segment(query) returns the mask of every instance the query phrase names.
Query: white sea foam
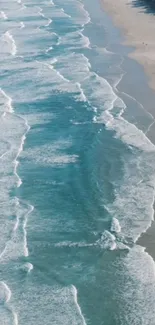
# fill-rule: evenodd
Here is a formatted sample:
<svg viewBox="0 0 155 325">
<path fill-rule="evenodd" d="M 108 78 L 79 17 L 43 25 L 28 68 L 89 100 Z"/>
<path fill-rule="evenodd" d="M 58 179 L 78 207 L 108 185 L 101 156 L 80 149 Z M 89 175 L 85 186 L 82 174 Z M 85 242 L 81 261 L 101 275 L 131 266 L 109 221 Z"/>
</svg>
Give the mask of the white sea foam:
<svg viewBox="0 0 155 325">
<path fill-rule="evenodd" d="M 88 243 L 84 241 L 79 242 L 67 241 L 61 241 L 63 242 L 59 242 L 53 245 L 56 247 L 79 247 L 77 248 L 90 247 L 98 245 L 95 243 Z"/>
<path fill-rule="evenodd" d="M 18 230 L 19 222 L 19 217 L 17 213 L 16 218 L 16 220 L 13 228 L 13 232 L 16 232 L 17 228 Z M 19 200 L 16 196 L 15 198 L 15 202 L 17 209 L 19 206 Z"/>
<path fill-rule="evenodd" d="M 26 229 L 27 225 L 28 217 L 32 212 L 34 208 L 33 206 L 26 204 L 18 199 L 19 198 L 15 198 L 16 200 L 16 208 L 15 213 L 16 217 L 13 229 L 11 235 L 10 233 L 10 238 L 5 244 L 5 246 L 3 250 L 0 255 L 1 264 L 3 264 L 7 263 L 10 258 L 13 260 L 18 258 L 22 256 L 28 257 L 29 253 L 28 251 L 27 238 L 27 231 Z M 31 269 L 31 265 L 28 265 L 28 272 L 30 272 L 32 268 Z"/>
<path fill-rule="evenodd" d="M 128 246 L 125 244 L 119 241 L 117 241 L 115 235 L 110 232 L 106 230 L 101 234 L 101 235 L 99 239 L 93 242 L 79 241 L 81 242 L 65 241 L 59 242 L 53 245 L 56 247 L 62 247 L 79 248 L 94 247 L 107 250 L 115 250 L 116 248 L 123 249 L 128 249 Z"/>
<path fill-rule="evenodd" d="M 57 58 L 54 58 L 54 59 L 50 61 L 50 64 L 37 61 L 36 62 L 43 65 L 47 66 L 50 70 L 55 70 L 56 74 L 64 81 L 68 83 L 70 81 L 68 79 L 64 77 L 61 73 L 54 68 L 54 64 L 57 62 Z"/>
<path fill-rule="evenodd" d="M 140 130 L 134 125 L 126 121 L 122 116 L 123 113 L 126 107 L 123 101 L 117 96 L 112 87 L 104 78 L 100 77 L 95 73 L 89 71 L 90 67 L 86 61 L 81 57 L 72 55 L 67 58 L 61 58 L 61 62 L 68 61 L 69 64 L 61 68 L 60 73 L 61 71 L 66 78 L 70 73 L 70 77 L 74 80 L 75 72 L 76 70 L 76 78 L 81 85 L 83 91 L 87 99 L 92 106 L 96 108 L 96 113 L 94 117 L 94 122 L 101 123 L 101 122 L 105 123 L 107 128 L 115 130 L 118 137 L 122 139 L 124 142 L 147 151 L 155 150 L 154 146 L 144 133 Z M 120 107 L 120 111 L 116 118 L 113 115 L 113 109 L 115 104 Z M 83 65 L 76 65 L 75 61 L 71 61 L 73 57 L 79 60 L 80 58 L 80 64 L 83 59 Z M 69 70 L 69 65 L 73 68 Z M 74 74 L 71 73 L 74 71 Z"/>
<path fill-rule="evenodd" d="M 44 18 L 46 18 L 43 12 L 43 9 L 39 7 L 38 6 L 39 12 L 38 10 L 38 14 Z"/>
<path fill-rule="evenodd" d="M 48 7 L 44 7 L 44 16 L 47 18 L 49 18 L 53 20 L 53 18 L 57 19 L 61 18 L 59 19 L 64 18 L 70 18 L 70 15 L 65 12 L 63 8 L 59 8 L 56 6 L 52 7 L 54 6 L 50 7 L 52 6 L 46 6 Z"/>
<path fill-rule="evenodd" d="M 84 36 L 82 32 L 83 30 L 83 29 L 81 30 L 79 32 L 79 30 L 72 32 L 68 33 L 61 37 L 61 41 L 60 39 L 59 44 L 64 45 L 71 48 L 69 49 L 71 50 L 85 48 L 90 48 L 90 41 L 88 37 Z"/>
<path fill-rule="evenodd" d="M 98 245 L 102 248 L 105 249 L 113 250 L 117 248 L 116 239 L 114 235 L 115 234 L 110 233 L 110 232 L 106 230 L 102 233 L 101 238 L 95 243 Z"/>
<path fill-rule="evenodd" d="M 22 319 L 25 324 L 25 320 L 33 325 L 34 319 L 37 325 L 42 325 L 42 317 L 44 314 L 44 320 L 45 324 L 52 324 L 67 325 L 71 324 L 78 325 L 86 325 L 86 321 L 82 311 L 82 307 L 79 299 L 77 290 L 74 285 L 64 286 L 59 286 L 53 285 L 53 280 L 50 285 L 38 284 L 34 284 L 30 289 L 30 285 L 25 291 L 23 285 L 22 299 L 20 299 L 20 294 L 17 292 L 13 303 L 18 306 L 17 310 L 21 311 L 20 319 Z M 27 314 L 27 310 L 30 312 Z M 50 312 L 44 312 L 48 310 Z"/>
<path fill-rule="evenodd" d="M 28 262 L 24 264 L 24 269 L 27 270 L 28 274 L 29 273 L 33 270 L 33 265 L 30 263 Z"/>
<path fill-rule="evenodd" d="M 59 9 L 64 13 L 66 17 L 71 18 L 71 16 L 67 14 L 63 8 Z"/>
<path fill-rule="evenodd" d="M 23 149 L 25 138 L 26 140 L 26 135 L 30 128 L 26 119 L 14 113 L 12 105 L 12 100 L 10 96 L 8 96 L 4 90 L 0 89 L 0 101 L 3 108 L 4 115 L 3 113 L 3 122 L 1 119 L 1 140 L 7 136 L 7 140 L 9 144 L 8 150 L 3 153 L 0 157 L 0 168 L 3 167 L 3 174 L 6 174 L 7 179 L 7 175 L 12 168 L 12 163 L 14 163 L 14 176 L 10 177 L 11 181 L 8 179 L 3 189 L 4 193 L 4 198 L 6 202 L 7 196 L 11 188 L 13 187 L 15 178 L 17 182 L 17 187 L 19 187 L 22 183 L 21 179 L 18 174 L 17 170 L 18 164 L 18 158 L 21 153 Z M 10 233 L 9 240 L 8 237 L 5 246 L 3 243 L 3 249 L 0 254 L 1 263 L 6 261 L 11 258 L 15 258 L 23 255 L 28 256 L 27 238 L 27 234 L 26 230 L 28 215 L 33 211 L 33 206 L 27 204 L 25 208 L 22 202 L 15 196 L 12 207 L 14 210 L 11 211 L 12 214 L 16 216 L 15 222 Z M 5 181 L 4 175 L 1 181 L 1 186 Z M 1 167 L 1 160 L 3 164 Z M 2 200 L 2 194 L 1 197 Z M 9 200 L 8 203 L 9 206 Z"/>
<path fill-rule="evenodd" d="M 19 324 L 18 321 L 18 317 L 17 313 L 13 311 L 14 325 L 18 325 Z"/>
<path fill-rule="evenodd" d="M 115 191 L 115 199 L 113 203 L 108 205 L 108 209 L 111 215 L 114 215 L 121 223 L 121 231 L 125 236 L 133 238 L 135 242 L 141 234 L 146 231 L 151 224 L 154 216 L 154 210 L 153 206 L 154 202 L 154 186 L 155 176 L 154 167 L 152 163 L 154 159 L 155 154 L 143 151 L 138 154 L 134 159 L 132 156 L 132 161 L 125 162 L 124 165 L 122 184 L 118 185 L 117 189 Z"/>
<path fill-rule="evenodd" d="M 90 22 L 91 20 L 90 16 L 88 12 L 85 8 L 83 3 L 80 1 L 74 0 L 76 1 L 72 2 L 72 5 L 70 5 L 70 1 L 65 1 L 64 6 L 66 12 L 70 15 L 73 22 L 74 23 L 82 26 L 82 27 Z"/>
<path fill-rule="evenodd" d="M 29 255 L 27 243 L 27 233 L 26 228 L 29 214 L 31 214 L 31 213 L 34 209 L 35 208 L 31 205 L 28 205 L 29 210 L 28 211 L 25 215 L 24 218 L 23 226 L 24 240 L 24 256 L 27 257 Z"/>
<path fill-rule="evenodd" d="M 18 318 L 17 314 L 14 310 L 10 304 L 11 296 L 12 298 L 12 293 L 10 289 L 7 284 L 3 281 L 1 281 L 0 284 L 0 302 L 4 301 L 2 302 L 5 304 L 5 308 L 12 314 L 13 321 L 13 325 L 18 325 Z"/>
<path fill-rule="evenodd" d="M 121 227 L 119 222 L 117 218 L 113 218 L 112 220 L 111 227 L 111 231 L 116 233 L 120 233 L 121 231 Z"/>
<path fill-rule="evenodd" d="M 24 151 L 22 156 L 26 157 L 29 161 L 33 161 L 33 163 L 44 165 L 50 165 L 65 166 L 66 164 L 70 164 L 74 163 L 78 160 L 78 156 L 73 154 L 73 155 L 65 153 L 65 149 L 71 144 L 63 139 L 64 140 L 60 141 L 59 140 L 55 142 L 50 145 L 45 145 L 34 148 L 36 149 L 30 150 L 32 149 L 26 149 L 28 150 Z"/>
<path fill-rule="evenodd" d="M 12 98 L 10 97 L 0 88 L 0 95 L 2 96 L 2 100 L 4 100 L 3 106 L 4 108 L 4 113 L 9 112 L 9 113 L 13 113 L 14 111 L 12 105 Z M 6 103 L 5 101 L 6 98 Z"/>
<path fill-rule="evenodd" d="M 79 36 L 80 34 L 84 41 L 84 47 L 89 48 L 90 48 L 90 42 L 89 38 L 84 35 L 83 33 L 84 29 L 83 29 L 79 32 Z"/>
<path fill-rule="evenodd" d="M 106 124 L 107 128 L 115 130 L 116 132 L 117 137 L 119 137 L 123 142 L 138 148 L 142 150 L 150 152 L 151 151 L 155 152 L 155 147 L 142 131 L 140 130 L 134 125 L 128 122 L 123 118 L 120 115 L 120 117 L 113 119 L 115 118 L 110 118 L 110 119 Z M 102 118 L 103 123 L 104 121 L 104 119 L 107 113 L 106 111 L 104 115 L 103 113 L 101 116 L 100 122 Z"/>
<path fill-rule="evenodd" d="M 20 22 L 20 27 L 22 30 L 25 26 L 26 25 L 22 22 Z"/>
<path fill-rule="evenodd" d="M 17 187 L 20 187 L 22 183 L 22 181 L 17 172 L 18 164 L 19 164 L 18 159 L 19 156 L 23 150 L 24 143 L 26 138 L 26 134 L 29 132 L 30 128 L 30 127 L 27 122 L 28 121 L 24 119 L 26 118 L 22 118 L 22 117 L 20 118 L 24 121 L 26 129 L 26 130 L 23 136 L 22 136 L 20 145 L 16 156 L 14 162 L 14 173 L 17 179 Z"/>
<path fill-rule="evenodd" d="M 87 102 L 87 99 L 82 88 L 80 83 L 78 82 L 77 81 L 77 85 L 80 91 L 81 95 L 81 97 L 82 101 Z"/>
<path fill-rule="evenodd" d="M 5 12 L 4 11 L 0 11 L 0 18 L 1 18 L 5 20 L 9 19 L 8 18 Z"/>
<path fill-rule="evenodd" d="M 45 27 L 48 27 L 52 22 L 51 18 L 50 20 L 49 18 L 47 24 L 45 24 Z"/>
<path fill-rule="evenodd" d="M 81 308 L 78 302 L 78 292 L 75 286 L 73 284 L 72 287 L 71 287 L 73 291 L 74 299 L 75 304 L 79 313 L 79 315 L 82 321 L 83 325 L 86 325 L 87 324 L 83 315 L 82 312 Z"/>
<path fill-rule="evenodd" d="M 39 124 L 43 125 L 49 123 L 51 121 L 55 120 L 56 118 L 55 114 L 54 114 L 50 112 L 44 112 L 46 113 L 40 112 L 36 113 L 32 112 L 30 113 L 26 115 L 26 114 L 24 115 L 30 126 L 31 127 L 37 125 L 41 125 Z M 37 132 L 38 128 L 38 126 L 36 131 L 35 128 L 31 129 L 31 132 Z"/>
<path fill-rule="evenodd" d="M 52 49 L 53 51 L 53 47 L 51 45 L 45 52 L 47 53 L 51 51 Z"/>
<path fill-rule="evenodd" d="M 0 296 L 1 294 L 0 300 L 5 302 L 8 303 L 10 301 L 11 297 L 11 291 L 7 284 L 5 282 L 1 281 L 0 284 Z"/>
<path fill-rule="evenodd" d="M 11 33 L 9 32 L 11 31 L 7 31 L 3 36 L 4 41 L 6 41 L 9 46 L 9 49 L 12 56 L 15 56 L 17 52 L 17 49 L 15 41 Z"/>
<path fill-rule="evenodd" d="M 147 325 L 154 325 L 155 312 L 154 308 L 155 304 L 155 264 L 153 259 L 150 255 L 146 253 L 142 247 L 135 245 L 129 252 L 126 256 L 122 262 L 123 274 L 126 274 L 125 278 L 123 282 L 123 288 L 122 297 L 123 301 L 128 307 L 128 311 L 125 315 L 125 321 L 130 324 L 140 324 L 139 321 Z M 131 285 L 129 285 L 128 279 L 132 279 L 130 281 Z M 132 302 L 134 296 L 134 302 L 136 301 L 136 304 Z M 143 305 L 143 308 L 140 307 Z"/>
<path fill-rule="evenodd" d="M 83 54 L 75 53 L 73 51 L 73 53 L 63 56 L 59 56 L 59 58 L 57 66 L 57 70 L 66 78 L 72 81 L 76 83 L 74 84 L 80 83 L 82 88 L 83 88 L 83 83 L 86 78 L 89 77 L 90 73 L 90 70 L 91 66 L 89 60 Z"/>
<path fill-rule="evenodd" d="M 83 11 L 84 15 L 86 19 L 84 23 L 83 21 L 83 25 L 82 23 L 83 26 L 91 22 L 91 20 L 90 16 L 88 12 L 85 8 L 84 4 L 81 2 L 80 4 L 81 8 Z"/>
</svg>

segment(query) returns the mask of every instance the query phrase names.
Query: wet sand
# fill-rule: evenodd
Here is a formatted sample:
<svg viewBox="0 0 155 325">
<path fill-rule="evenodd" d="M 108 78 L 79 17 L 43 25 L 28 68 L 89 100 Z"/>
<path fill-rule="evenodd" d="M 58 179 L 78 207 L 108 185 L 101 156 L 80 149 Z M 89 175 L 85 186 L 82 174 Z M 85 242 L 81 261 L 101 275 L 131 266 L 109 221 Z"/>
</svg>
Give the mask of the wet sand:
<svg viewBox="0 0 155 325">
<path fill-rule="evenodd" d="M 145 232 L 147 233 L 143 233 L 139 239 L 137 243 L 137 244 L 141 246 L 146 247 L 146 250 L 153 258 L 155 261 L 155 221 L 153 221 L 151 227 Z"/>
<path fill-rule="evenodd" d="M 101 3 L 105 11 L 109 12 L 115 24 L 123 30 L 125 38 L 125 44 L 133 47 L 133 52 L 129 54 L 129 55 L 143 65 L 146 72 L 149 78 L 149 83 L 151 87 L 155 90 L 155 17 L 151 8 L 144 8 L 139 0 L 101 0 Z"/>
<path fill-rule="evenodd" d="M 149 82 L 149 85 L 153 90 L 148 97 L 148 91 L 144 91 L 145 87 L 142 86 L 143 91 L 138 93 L 138 98 L 140 100 L 140 96 L 145 108 L 155 117 L 155 103 L 154 99 L 155 81 L 155 4 L 154 7 L 154 13 L 151 7 L 145 7 L 141 5 L 147 4 L 147 1 L 131 0 L 116 0 L 118 1 L 110 0 L 100 0 L 104 10 L 108 12 L 114 23 L 117 26 L 123 31 L 123 35 L 125 40 L 123 43 L 133 49 L 128 55 L 131 58 L 135 60 L 142 65 L 148 77 L 145 81 L 143 80 L 142 84 Z M 137 243 L 137 244 L 142 246 L 146 248 L 146 250 L 153 258 L 155 261 L 155 221 L 153 221 L 151 226 L 146 232 L 142 234 Z M 127 74 L 127 79 L 125 83 L 127 86 L 127 94 L 130 88 L 131 93 L 134 93 L 135 80 L 131 81 L 133 77 L 133 70 L 130 77 L 130 70 Z M 152 142 L 155 143 L 155 136 L 154 123 L 148 135 Z M 123 79 L 123 83 L 118 86 L 121 88 L 125 80 Z M 138 88 L 140 89 L 142 87 L 135 87 L 136 92 Z M 129 83 L 128 76 L 130 80 Z M 135 93 L 135 98 L 137 97 Z M 134 77 L 137 79 L 137 76 Z M 133 87 L 130 86 L 133 84 Z"/>
</svg>

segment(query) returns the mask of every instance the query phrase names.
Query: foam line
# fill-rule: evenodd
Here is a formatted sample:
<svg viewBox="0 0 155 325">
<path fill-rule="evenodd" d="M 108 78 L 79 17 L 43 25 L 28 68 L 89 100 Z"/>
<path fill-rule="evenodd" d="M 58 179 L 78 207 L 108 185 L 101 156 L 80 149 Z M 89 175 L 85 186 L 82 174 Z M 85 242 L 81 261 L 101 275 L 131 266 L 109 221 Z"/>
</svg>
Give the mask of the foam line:
<svg viewBox="0 0 155 325">
<path fill-rule="evenodd" d="M 0 18 L 3 18 L 5 20 L 9 19 L 8 18 L 4 11 L 0 11 Z"/>
<path fill-rule="evenodd" d="M 132 96 L 125 92 L 119 91 L 118 91 L 117 87 L 120 83 L 125 75 L 126 75 L 126 71 L 123 70 L 122 67 L 121 67 L 124 61 L 124 57 L 122 56 L 120 56 L 121 60 L 120 64 L 116 67 L 119 67 L 121 69 L 122 73 L 119 79 L 115 82 L 114 87 L 113 85 L 115 92 L 116 90 L 116 93 L 120 92 L 122 94 L 136 102 L 140 107 L 142 110 L 146 112 L 146 111 L 143 105 Z M 145 133 L 145 135 L 147 135 L 153 125 L 154 125 L 155 121 L 154 117 L 153 116 L 150 112 L 147 111 L 147 114 L 151 117 L 153 121 L 150 124 L 148 128 Z M 104 48 L 104 51 L 107 53 L 115 54 L 115 53 L 110 51 L 106 48 Z M 124 111 L 124 110 L 122 110 L 119 115 L 120 118 Z"/>
<path fill-rule="evenodd" d="M 29 132 L 30 128 L 30 127 L 26 119 L 20 116 L 15 114 L 19 118 L 23 120 L 25 125 L 26 130 L 21 139 L 20 145 L 17 152 L 16 156 L 14 160 L 14 175 L 16 176 L 17 180 L 17 187 L 20 187 L 22 183 L 22 181 L 17 172 L 18 165 L 19 163 L 18 158 L 20 154 L 23 150 L 24 143 L 26 138 L 26 134 Z M 28 256 L 27 237 L 27 233 L 26 229 L 28 216 L 33 210 L 34 208 L 33 206 L 28 204 L 28 212 L 25 214 L 23 224 L 23 233 L 24 239 L 23 237 L 24 245 L 24 256 Z M 1 88 L 0 91 L 3 96 L 6 100 L 6 104 L 7 110 L 9 113 L 14 113 L 14 111 L 12 105 L 12 100 Z M 16 222 L 13 229 L 13 232 L 16 232 L 18 228 L 19 224 L 19 217 L 17 214 Z M 0 258 L 3 256 L 8 246 L 7 243 L 2 253 L 0 254 Z M 20 201 L 16 196 L 15 198 L 16 206 L 19 206 L 20 202 Z M 6 153 L 6 152 L 0 157 L 1 159 Z"/>
<path fill-rule="evenodd" d="M 153 121 L 149 126 L 145 133 L 146 137 L 152 127 L 155 123 L 155 118 Z"/>
<path fill-rule="evenodd" d="M 0 254 L 0 260 L 2 258 L 5 253 L 7 248 L 7 244 L 6 244 L 3 250 Z"/>
<path fill-rule="evenodd" d="M 54 48 L 51 46 L 45 51 L 47 53 Z"/>
<path fill-rule="evenodd" d="M 140 140 L 139 144 L 137 147 L 141 148 L 145 151 L 149 151 L 153 152 L 155 151 L 155 147 L 153 143 L 147 137 L 147 135 L 151 128 L 154 124 L 155 120 L 153 116 L 150 112 L 147 111 L 148 117 L 149 115 L 152 120 L 152 121 L 145 132 L 143 132 L 139 129 L 133 124 L 130 123 L 123 118 L 122 115 L 126 106 L 126 104 L 124 108 L 124 109 L 122 109 L 118 117 L 118 121 L 120 125 L 120 133 L 116 125 L 116 124 L 112 116 L 113 115 L 109 113 L 109 117 L 111 115 L 110 125 L 112 123 L 114 130 L 116 127 L 116 131 L 118 131 L 118 134 L 123 142 L 125 137 L 125 142 L 129 143 L 129 145 L 131 141 L 131 144 L 136 146 L 136 141 L 133 141 L 132 138 L 134 139 L 133 135 L 138 132 L 138 140 Z M 123 56 L 121 62 L 119 66 L 123 73 L 122 74 L 119 80 L 115 83 L 113 88 L 116 93 L 121 93 L 128 97 L 137 103 L 143 111 L 147 112 L 146 111 L 144 107 L 140 102 L 130 95 L 125 92 L 122 92 L 118 91 L 117 87 L 123 78 L 125 74 L 125 72 L 121 67 L 122 64 L 124 60 Z M 138 239 L 142 236 L 142 234 L 146 232 L 151 225 L 153 220 L 154 220 L 154 207 L 155 195 L 154 186 L 152 186 L 153 193 L 152 194 L 152 201 L 150 206 L 151 210 L 150 221 L 140 234 L 135 237 L 134 242 L 136 243 Z M 127 138 L 122 134 L 121 127 L 122 123 L 124 123 L 125 129 L 129 129 L 129 141 L 127 141 Z M 121 225 L 117 224 L 118 228 L 117 230 L 121 230 L 120 226 Z M 138 183 L 140 184 L 143 180 L 142 180 Z M 115 225 L 116 227 L 116 223 L 115 221 Z"/>
<path fill-rule="evenodd" d="M 41 62 L 39 61 L 35 61 L 38 63 L 48 67 L 49 69 L 55 71 L 58 76 L 64 81 L 68 83 L 71 82 L 69 80 L 62 75 L 59 71 L 55 69 L 53 65 L 57 62 L 57 60 L 55 57 L 54 59 L 50 61 L 50 64 Z"/>
<path fill-rule="evenodd" d="M 14 325 L 18 325 L 19 324 L 18 321 L 18 316 L 16 312 L 12 311 L 13 316 L 14 320 Z"/>
<path fill-rule="evenodd" d="M 49 18 L 47 24 L 45 24 L 45 27 L 48 27 L 52 22 L 51 18 L 50 20 Z"/>
<path fill-rule="evenodd" d="M 17 213 L 16 217 L 16 221 L 14 226 L 13 229 L 11 237 L 6 244 L 3 250 L 0 255 L 0 259 L 4 256 L 7 251 L 7 249 L 11 246 L 12 242 L 13 237 L 14 239 L 15 234 L 19 228 L 20 222 L 22 226 L 23 236 L 23 250 L 24 254 L 22 254 L 26 257 L 30 256 L 29 255 L 27 241 L 27 233 L 26 228 L 29 214 L 34 210 L 34 208 L 33 206 L 28 204 L 21 201 L 19 200 L 16 196 L 15 201 L 16 199 L 16 206 L 19 206 L 21 202 L 21 204 L 25 204 L 28 206 L 28 210 L 25 214 L 22 222 L 22 219 Z M 27 263 L 28 274 L 33 268 L 33 266 L 31 263 Z M 21 219 L 21 222 L 20 221 Z"/>
<path fill-rule="evenodd" d="M 25 26 L 26 25 L 22 22 L 20 22 L 20 27 L 22 30 Z"/>
<path fill-rule="evenodd" d="M 83 28 L 80 32 L 79 30 L 79 34 L 84 40 L 85 38 L 85 43 L 84 47 L 86 48 L 90 48 L 88 49 L 92 48 L 90 46 L 90 42 L 89 38 L 82 33 L 84 30 Z"/>
<path fill-rule="evenodd" d="M 10 289 L 5 282 L 1 281 L 1 283 L 3 286 L 5 290 L 6 299 L 5 302 L 8 303 L 9 302 L 11 298 L 11 294 L 12 294 Z"/>
<path fill-rule="evenodd" d="M 8 154 L 9 150 L 7 151 L 0 156 L 0 160 L 1 159 Z"/>
<path fill-rule="evenodd" d="M 60 8 L 60 11 L 64 13 L 66 17 L 71 18 L 71 16 L 65 12 L 63 8 Z"/>
<path fill-rule="evenodd" d="M 91 22 L 91 20 L 90 16 L 88 12 L 85 8 L 84 4 L 80 2 L 81 7 L 85 13 L 87 19 L 85 23 L 81 25 L 83 26 L 81 27 L 83 27 L 89 23 Z"/>
<path fill-rule="evenodd" d="M 25 127 L 26 125 L 26 130 L 23 136 L 22 136 L 20 145 L 16 156 L 14 162 L 15 167 L 14 168 L 14 173 L 17 179 L 17 187 L 20 187 L 22 183 L 22 181 L 17 172 L 17 170 L 19 163 L 18 158 L 20 154 L 23 150 L 24 143 L 26 138 L 26 134 L 29 132 L 30 128 L 29 124 L 28 124 L 26 119 L 18 115 L 16 116 L 20 117 L 23 121 L 24 119 Z"/>
<path fill-rule="evenodd" d="M 85 95 L 80 83 L 78 82 L 76 83 L 80 91 L 81 95 L 82 101 L 87 102 L 88 101 L 86 96 Z"/>
<path fill-rule="evenodd" d="M 152 114 L 148 111 L 146 111 L 143 105 L 133 97 L 130 95 L 124 92 L 120 92 L 123 94 L 127 97 L 131 99 L 137 103 L 143 111 L 147 112 L 147 113 L 151 118 L 153 121 L 148 128 L 148 129 L 145 134 L 147 134 L 150 128 L 153 124 L 155 121 L 155 120 Z M 115 88 L 118 93 L 117 86 L 122 79 L 117 83 L 117 84 Z"/>
<path fill-rule="evenodd" d="M 42 11 L 43 11 L 43 9 L 39 7 L 38 6 L 39 12 L 38 10 L 38 14 L 44 18 L 46 18 Z"/>
<path fill-rule="evenodd" d="M 113 218 L 111 224 L 111 231 L 116 233 L 120 233 L 121 231 L 121 227 L 118 219 L 114 217 Z"/>
<path fill-rule="evenodd" d="M 115 122 L 112 116 L 109 111 L 109 115 L 111 115 L 111 120 L 109 121 L 112 126 L 118 133 L 119 137 L 121 137 L 121 140 L 133 145 L 136 146 L 136 141 L 133 141 L 134 139 L 133 135 L 138 132 L 138 135 L 137 140 L 140 140 L 139 144 L 137 147 L 141 148 L 145 151 L 149 151 L 153 152 L 155 151 L 155 147 L 153 143 L 146 136 L 155 122 L 153 115 L 149 112 L 146 113 L 151 117 L 152 121 L 146 131 L 147 132 L 144 132 L 139 129 L 133 124 L 130 123 L 123 118 L 122 115 L 126 107 L 126 104 L 124 108 L 124 109 L 122 109 L 118 117 L 118 119 L 120 131 L 116 125 L 117 121 Z M 154 205 L 155 197 L 154 186 L 152 186 L 153 193 L 152 194 L 152 201 L 150 206 L 151 210 L 150 221 L 142 232 L 134 238 L 134 242 L 136 243 L 143 233 L 145 233 L 151 225 L 153 220 L 154 220 Z M 138 104 L 142 110 L 146 111 L 142 104 L 133 97 L 127 93 L 118 91 L 117 87 L 120 82 L 124 76 L 125 72 L 122 74 L 120 79 L 115 84 L 113 88 L 116 93 L 121 93 L 130 98 Z M 129 140 L 122 134 L 122 130 L 121 129 L 123 123 L 125 125 L 124 126 L 129 135 Z M 124 59 L 123 57 L 120 65 L 120 69 L 122 64 Z M 118 227 L 118 230 L 122 230 L 120 229 Z M 129 128 L 129 132 L 127 131 Z"/>
<path fill-rule="evenodd" d="M 16 220 L 13 230 L 13 232 L 16 232 L 17 228 L 18 230 L 19 222 L 19 217 L 17 214 L 16 219 Z M 16 207 L 19 206 L 19 200 L 16 196 L 15 201 Z"/>
<path fill-rule="evenodd" d="M 82 312 L 80 305 L 78 303 L 78 296 L 77 298 L 78 294 L 76 287 L 73 285 L 71 286 L 72 288 L 74 299 L 74 301 L 78 311 L 83 324 L 83 325 L 87 325 L 87 324 L 83 315 Z"/>
<path fill-rule="evenodd" d="M 11 49 L 11 55 L 14 56 L 16 55 L 17 51 L 17 49 L 15 41 L 12 35 L 8 30 L 4 35 L 4 40 L 10 45 Z"/>
<path fill-rule="evenodd" d="M 10 289 L 7 284 L 3 281 L 0 282 L 0 283 L 3 287 L 4 288 L 5 300 L 6 307 L 11 313 L 13 317 L 13 325 L 17 325 L 19 324 L 18 322 L 18 318 L 17 314 L 13 309 L 11 305 L 10 307 L 10 303 L 9 305 L 11 299 L 12 293 Z"/>
<path fill-rule="evenodd" d="M 29 255 L 27 243 L 27 233 L 26 228 L 28 219 L 28 215 L 34 210 L 34 207 L 31 205 L 29 205 L 29 210 L 25 215 L 23 225 L 24 241 L 24 256 L 27 257 Z"/>
<path fill-rule="evenodd" d="M 27 272 L 30 273 L 31 271 L 32 269 L 33 271 L 33 267 L 32 263 L 26 263 L 25 266 L 27 268 Z"/>
<path fill-rule="evenodd" d="M 3 106 L 7 108 L 6 109 L 4 113 L 9 112 L 9 113 L 13 113 L 14 111 L 12 105 L 12 98 L 10 97 L 0 88 L 0 92 L 7 101 L 5 105 Z"/>
</svg>

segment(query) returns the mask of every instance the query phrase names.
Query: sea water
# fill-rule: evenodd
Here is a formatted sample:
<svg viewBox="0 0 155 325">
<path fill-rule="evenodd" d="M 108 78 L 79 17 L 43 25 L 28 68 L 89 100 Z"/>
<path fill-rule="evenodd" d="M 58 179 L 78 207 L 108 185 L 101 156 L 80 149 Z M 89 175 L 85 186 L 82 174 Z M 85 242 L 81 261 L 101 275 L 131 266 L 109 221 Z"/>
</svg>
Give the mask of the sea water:
<svg viewBox="0 0 155 325">
<path fill-rule="evenodd" d="M 0 315 L 0 325 L 52 325 L 84 325 L 88 324 L 97 325 L 153 325 L 155 316 L 155 264 L 151 257 L 136 242 L 140 235 L 150 226 L 153 216 L 155 173 L 154 161 L 155 157 L 155 148 L 146 135 L 154 120 L 152 115 L 146 112 L 140 103 L 129 94 L 121 94 L 117 88 L 125 73 L 122 67 L 125 50 L 113 52 L 110 45 L 119 43 L 119 34 L 100 7 L 99 2 L 76 0 L 17 0 L 9 0 L 0 2 L 0 65 L 1 69 L 0 84 Z"/>
</svg>

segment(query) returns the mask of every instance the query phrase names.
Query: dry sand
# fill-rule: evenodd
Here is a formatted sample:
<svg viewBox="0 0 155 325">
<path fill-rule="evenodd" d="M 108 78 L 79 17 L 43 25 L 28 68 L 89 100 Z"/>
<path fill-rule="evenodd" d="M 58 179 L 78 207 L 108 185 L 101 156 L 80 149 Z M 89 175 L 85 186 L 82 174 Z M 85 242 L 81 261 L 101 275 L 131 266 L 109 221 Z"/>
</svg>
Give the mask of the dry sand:
<svg viewBox="0 0 155 325">
<path fill-rule="evenodd" d="M 101 0 L 103 8 L 110 13 L 112 18 L 115 24 L 120 27 L 124 30 L 125 40 L 125 44 L 128 45 L 135 47 L 135 51 L 129 55 L 135 59 L 144 66 L 145 71 L 149 78 L 149 82 L 151 87 L 155 90 L 155 16 L 149 13 L 146 13 L 146 9 L 139 6 L 137 8 L 134 4 L 138 4 L 139 0 Z"/>
</svg>

